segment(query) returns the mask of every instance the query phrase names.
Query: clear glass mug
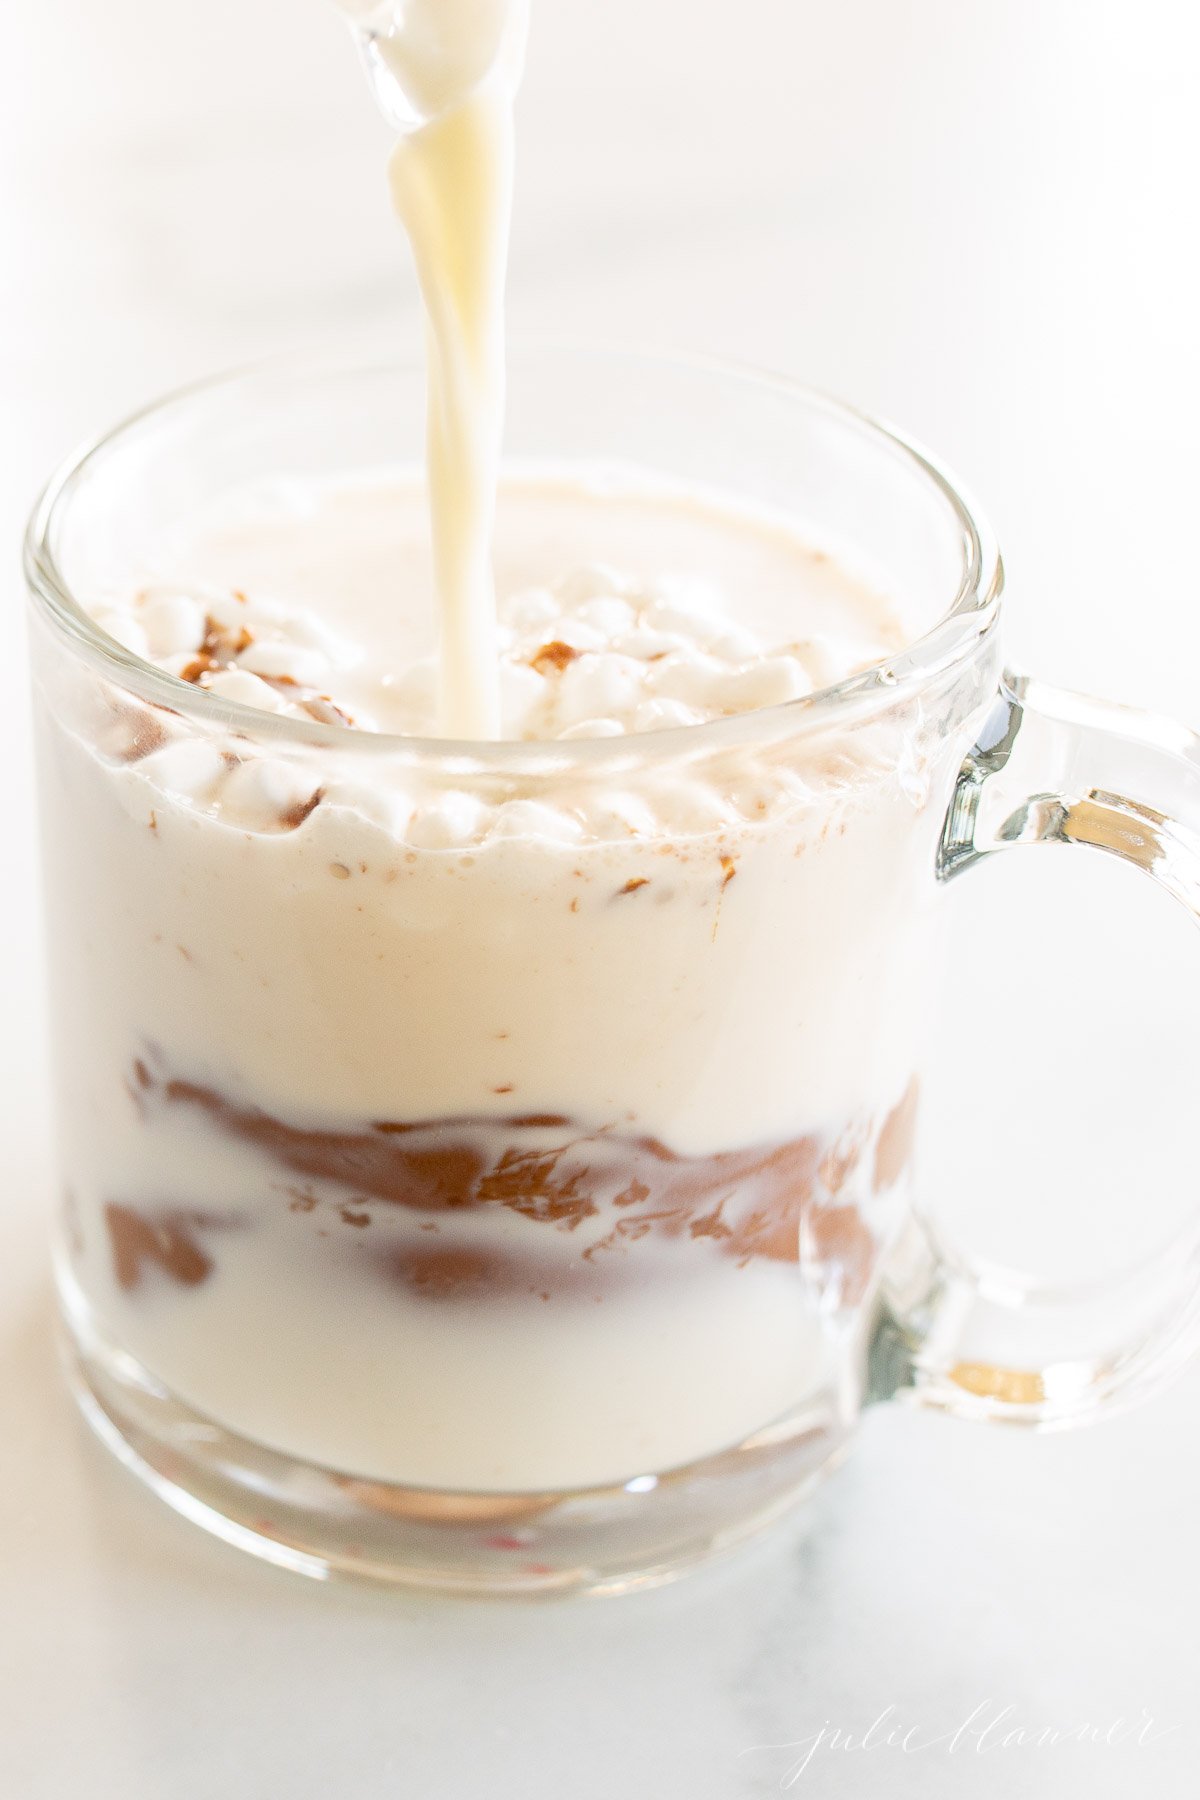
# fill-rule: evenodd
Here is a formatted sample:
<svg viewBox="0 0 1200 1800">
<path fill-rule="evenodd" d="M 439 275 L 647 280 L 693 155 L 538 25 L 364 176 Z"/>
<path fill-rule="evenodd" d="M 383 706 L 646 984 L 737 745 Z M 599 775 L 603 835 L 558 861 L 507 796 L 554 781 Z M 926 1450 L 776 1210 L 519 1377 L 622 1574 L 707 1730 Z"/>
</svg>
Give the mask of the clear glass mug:
<svg viewBox="0 0 1200 1800">
<path fill-rule="evenodd" d="M 912 1160 L 921 1036 L 942 885 L 994 851 L 1037 842 L 1088 846 L 1135 863 L 1195 908 L 1200 789 L 1195 740 L 1181 729 L 1004 675 L 998 637 L 1001 562 L 986 527 L 937 466 L 889 430 L 802 388 L 744 371 L 650 356 L 538 349 L 512 357 L 508 460 L 645 470 L 792 516 L 819 542 L 849 546 L 918 622 L 903 654 L 809 698 L 701 726 L 589 742 L 486 745 L 395 739 L 253 711 L 159 673 L 99 630 L 79 601 L 135 580 L 147 544 L 232 485 L 259 477 L 336 475 L 421 458 L 422 365 L 283 362 L 212 382 L 153 406 L 65 466 L 36 508 L 27 543 L 63 1196 L 56 1258 L 72 1383 L 87 1418 L 121 1459 L 176 1508 L 233 1543 L 312 1575 L 336 1570 L 470 1590 L 618 1589 L 663 1578 L 779 1516 L 842 1456 L 864 1403 L 896 1394 L 968 1417 L 1052 1427 L 1142 1393 L 1176 1367 L 1197 1337 L 1197 1264 L 1192 1240 L 1124 1280 L 1076 1292 L 997 1275 L 942 1247 L 919 1207 Z"/>
</svg>

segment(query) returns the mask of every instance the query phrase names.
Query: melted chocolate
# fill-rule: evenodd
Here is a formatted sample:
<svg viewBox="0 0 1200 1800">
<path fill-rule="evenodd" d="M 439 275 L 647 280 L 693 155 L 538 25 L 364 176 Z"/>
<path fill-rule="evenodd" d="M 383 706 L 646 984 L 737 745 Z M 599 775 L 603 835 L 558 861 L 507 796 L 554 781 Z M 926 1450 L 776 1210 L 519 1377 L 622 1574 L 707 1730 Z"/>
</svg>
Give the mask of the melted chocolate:
<svg viewBox="0 0 1200 1800">
<path fill-rule="evenodd" d="M 536 1264 L 487 1249 L 438 1245 L 437 1241 L 395 1249 L 385 1253 L 387 1273 L 418 1297 L 431 1300 L 485 1298 L 501 1294 L 531 1293 L 548 1300 L 552 1287 L 561 1285 L 561 1272 L 552 1268 L 539 1271 Z"/>
<path fill-rule="evenodd" d="M 706 1239 L 739 1263 L 755 1257 L 841 1269 L 844 1290 L 862 1286 L 874 1255 L 874 1240 L 859 1211 L 868 1168 L 876 1191 L 891 1187 L 908 1163 L 915 1119 L 915 1082 L 879 1128 L 851 1126 L 833 1143 L 812 1136 L 701 1157 L 678 1156 L 658 1139 L 582 1130 L 560 1115 L 468 1116 L 429 1121 L 379 1121 L 348 1130 L 307 1130 L 236 1102 L 212 1087 L 155 1074 L 150 1058 L 136 1060 L 130 1089 L 145 1117 L 178 1107 L 201 1113 L 220 1131 L 269 1155 L 289 1176 L 342 1190 L 335 1206 L 342 1222 L 360 1232 L 371 1223 L 373 1203 L 420 1215 L 423 1230 L 437 1232 L 438 1221 L 504 1209 L 567 1234 L 596 1219 L 574 1266 L 598 1272 L 609 1256 L 647 1237 Z M 489 1248 L 429 1244 L 386 1254 L 390 1270 L 408 1289 L 431 1297 L 501 1291 L 542 1292 L 548 1272 Z M 109 1208 L 119 1282 L 134 1286 L 143 1261 L 152 1260 L 187 1285 L 203 1279 L 209 1260 L 187 1231 L 198 1217 L 180 1213 L 149 1221 L 125 1207 Z M 319 1199 L 309 1188 L 288 1186 L 292 1211 L 311 1211 Z"/>
<path fill-rule="evenodd" d="M 116 1281 L 126 1292 L 135 1289 L 141 1282 L 145 1265 L 155 1265 L 182 1286 L 195 1286 L 205 1280 L 213 1266 L 211 1259 L 195 1239 L 194 1229 L 206 1222 L 201 1215 L 168 1213 L 153 1217 L 126 1205 L 109 1202 L 103 1210 L 111 1243 Z"/>
</svg>

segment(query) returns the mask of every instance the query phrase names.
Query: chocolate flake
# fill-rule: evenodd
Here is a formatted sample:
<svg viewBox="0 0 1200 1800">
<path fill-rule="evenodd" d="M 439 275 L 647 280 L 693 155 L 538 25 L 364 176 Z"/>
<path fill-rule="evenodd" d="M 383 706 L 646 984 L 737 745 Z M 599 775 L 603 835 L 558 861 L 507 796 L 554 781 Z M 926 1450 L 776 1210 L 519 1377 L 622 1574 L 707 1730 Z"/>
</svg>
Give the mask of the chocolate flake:
<svg viewBox="0 0 1200 1800">
<path fill-rule="evenodd" d="M 329 696 L 322 694 L 315 694 L 298 702 L 302 710 L 315 721 L 321 723 L 353 727 L 355 722 L 352 716 L 333 701 Z"/>
<path fill-rule="evenodd" d="M 212 1261 L 196 1241 L 192 1231 L 205 1220 L 199 1215 L 171 1212 L 153 1218 L 129 1206 L 113 1202 L 105 1205 L 104 1215 L 110 1238 L 117 1284 L 127 1292 L 139 1286 L 145 1264 L 155 1265 L 182 1286 L 197 1286 L 211 1273 Z"/>
<path fill-rule="evenodd" d="M 398 1252 L 388 1259 L 390 1271 L 415 1293 L 425 1298 L 442 1300 L 484 1294 L 508 1283 L 500 1279 L 500 1259 L 472 1249 L 422 1246 Z"/>
<path fill-rule="evenodd" d="M 530 666 L 538 673 L 545 676 L 551 668 L 559 672 L 580 656 L 581 652 L 574 647 L 560 640 L 552 640 L 541 647 L 530 661 Z"/>
<path fill-rule="evenodd" d="M 294 804 L 283 811 L 280 816 L 280 824 L 284 830 L 294 830 L 304 823 L 321 802 L 326 791 L 319 785 L 308 798 Z"/>
</svg>

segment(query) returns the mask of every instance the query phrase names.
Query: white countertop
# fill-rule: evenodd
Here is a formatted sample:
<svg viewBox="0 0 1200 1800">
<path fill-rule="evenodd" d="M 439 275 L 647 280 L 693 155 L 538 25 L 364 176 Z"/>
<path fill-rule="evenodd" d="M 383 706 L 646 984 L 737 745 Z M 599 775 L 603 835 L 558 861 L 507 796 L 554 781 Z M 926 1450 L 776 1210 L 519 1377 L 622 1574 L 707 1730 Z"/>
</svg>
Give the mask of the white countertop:
<svg viewBox="0 0 1200 1800">
<path fill-rule="evenodd" d="M 736 1800 L 786 1789 L 833 1797 L 1190 1797 L 1200 1754 L 1195 1613 L 1200 1569 L 1200 1368 L 1144 1409 L 1091 1431 L 1038 1439 L 884 1407 L 866 1419 L 857 1454 L 822 1493 L 809 1520 L 669 1589 L 616 1602 L 465 1603 L 309 1584 L 238 1557 L 165 1511 L 107 1459 L 76 1420 L 54 1369 L 45 1234 L 52 1182 L 15 543 L 38 481 L 71 444 L 170 384 L 284 344 L 413 327 L 415 288 L 383 197 L 383 148 L 341 27 L 320 0 L 211 0 L 201 8 L 128 0 L 42 0 L 7 12 L 0 70 L 0 539 L 8 545 L 13 654 L 0 660 L 0 736 L 10 823 L 0 934 L 0 1445 L 0 1793 L 21 1800 L 416 1800 L 448 1797 Z M 695 0 L 535 0 L 511 289 L 513 330 L 630 337 L 750 356 L 893 417 L 937 449 L 985 501 L 1008 553 L 1010 657 L 1052 678 L 1200 719 L 1200 607 L 1192 541 L 1200 461 L 1195 220 L 1197 22 L 1184 7 L 1094 0 L 925 1 Z M 1194 1201 L 1197 952 L 1188 923 L 1140 885 L 1080 857 L 1014 858 L 955 889 L 952 929 L 958 971 L 931 1087 L 946 1109 L 928 1176 L 957 1225 L 981 1247 L 1066 1270 L 1133 1253 Z M 801 1774 L 802 1743 L 825 1726 L 860 1736 L 891 1707 L 868 1747 L 817 1750 Z M 1144 1741 L 1078 1741 L 1145 1711 Z M 1055 1746 L 995 1742 L 1015 1727 L 1069 1733 Z M 1013 1708 L 984 1744 L 955 1730 Z"/>
</svg>

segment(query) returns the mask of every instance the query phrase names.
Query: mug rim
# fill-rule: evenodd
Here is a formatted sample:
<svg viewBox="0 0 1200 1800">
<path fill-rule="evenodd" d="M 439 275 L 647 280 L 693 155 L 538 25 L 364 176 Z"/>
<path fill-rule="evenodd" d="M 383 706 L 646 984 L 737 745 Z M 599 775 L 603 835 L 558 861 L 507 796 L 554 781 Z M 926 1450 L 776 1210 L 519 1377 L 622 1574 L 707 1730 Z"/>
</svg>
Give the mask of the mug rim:
<svg viewBox="0 0 1200 1800">
<path fill-rule="evenodd" d="M 802 697 L 726 717 L 614 738 L 533 741 L 453 739 L 368 731 L 346 725 L 289 718 L 219 696 L 156 667 L 107 635 L 74 595 L 58 565 L 54 544 L 60 522 L 94 465 L 168 413 L 266 376 L 304 381 L 421 372 L 423 353 L 346 353 L 344 349 L 284 352 L 223 370 L 167 391 L 76 448 L 54 469 L 34 505 L 25 531 L 23 563 L 27 588 L 36 607 L 74 651 L 139 698 L 170 712 L 275 743 L 316 746 L 342 754 L 387 756 L 456 774 L 600 772 L 803 734 L 886 710 L 969 662 L 997 626 L 1005 573 L 992 529 L 954 476 L 918 442 L 889 423 L 798 380 L 738 360 L 618 344 L 545 341 L 524 344 L 518 339 L 508 353 L 514 363 L 526 352 L 631 361 L 722 380 L 780 396 L 800 409 L 823 414 L 891 447 L 949 506 L 961 533 L 960 581 L 953 601 L 931 626 L 899 651 L 856 673 Z"/>
</svg>

